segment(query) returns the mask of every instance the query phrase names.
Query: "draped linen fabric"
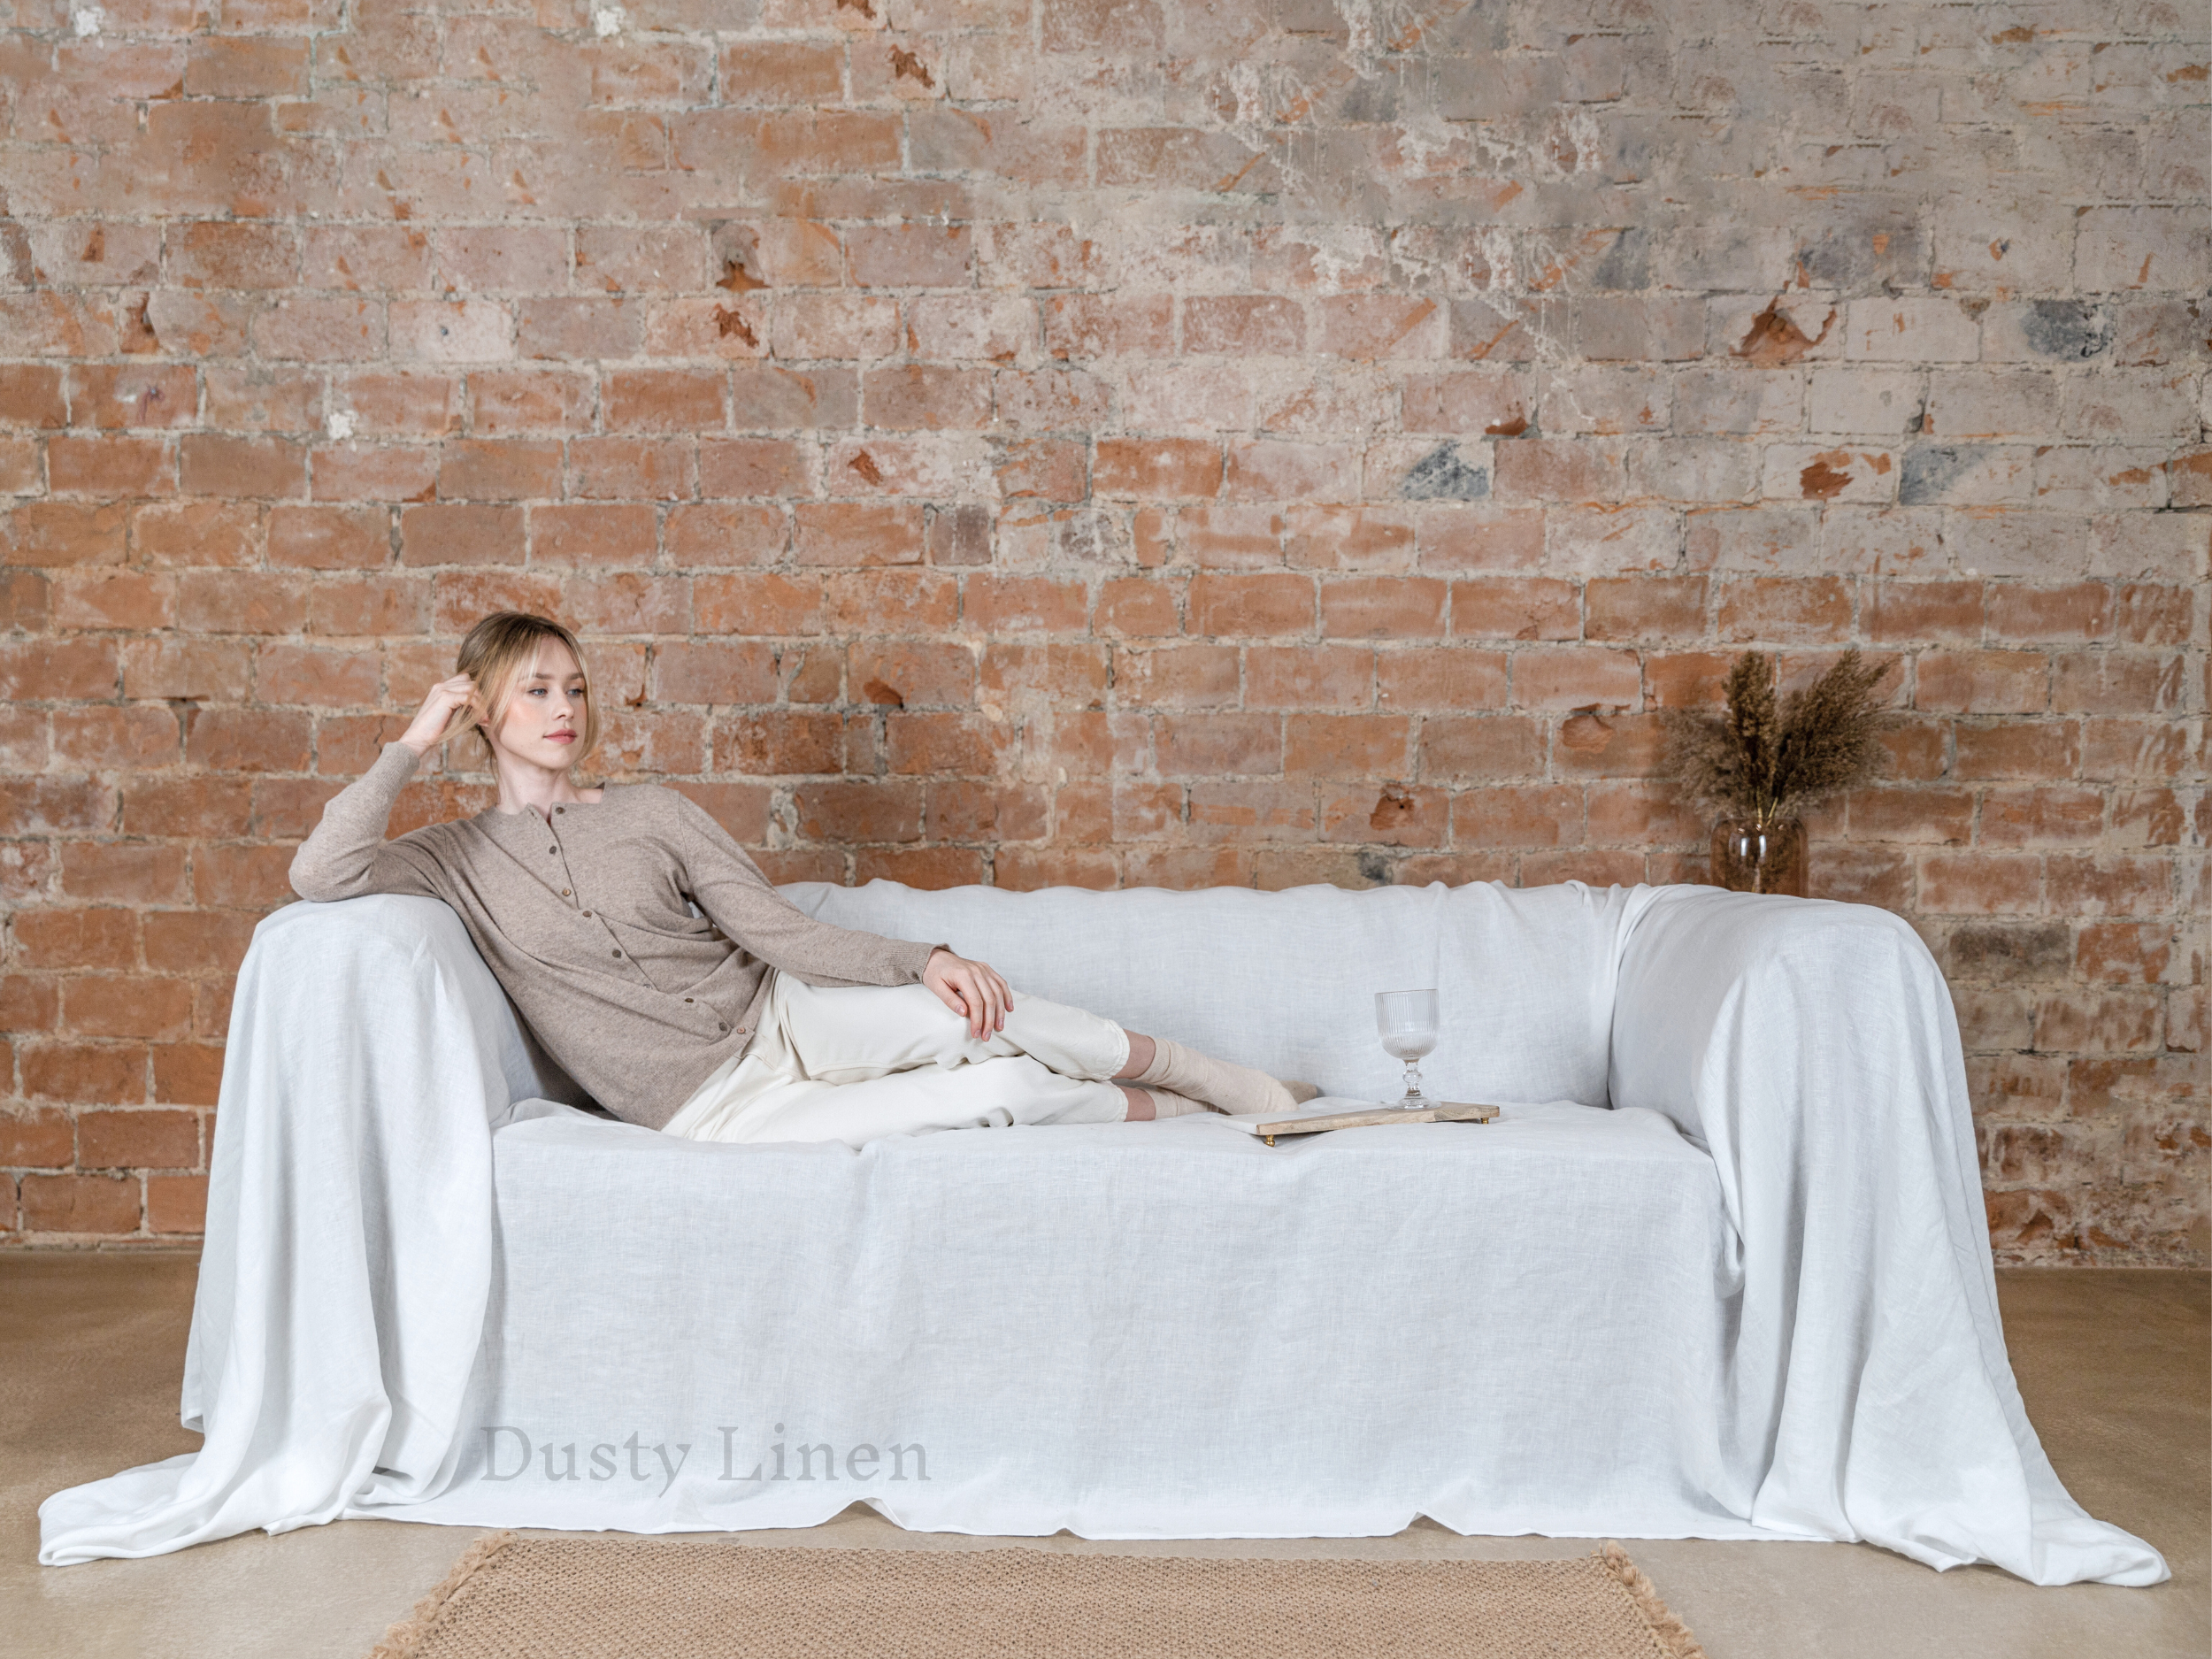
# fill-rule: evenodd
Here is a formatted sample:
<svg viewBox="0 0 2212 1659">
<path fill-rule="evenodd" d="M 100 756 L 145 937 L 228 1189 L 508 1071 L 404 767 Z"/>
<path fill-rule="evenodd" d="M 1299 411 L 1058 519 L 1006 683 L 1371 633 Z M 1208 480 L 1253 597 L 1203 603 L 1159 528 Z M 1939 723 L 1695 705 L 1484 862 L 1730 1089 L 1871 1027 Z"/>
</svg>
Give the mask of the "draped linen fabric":
<svg viewBox="0 0 2212 1659">
<path fill-rule="evenodd" d="M 2168 1574 L 2154 1549 L 2084 1513 L 2058 1482 L 2020 1405 L 1999 1325 L 1957 1033 L 1940 972 L 1904 924 L 1868 908 L 1682 887 L 1048 893 L 918 890 L 792 887 L 808 911 L 845 926 L 952 943 L 1026 990 L 1363 1101 L 1394 1094 L 1399 1069 L 1374 1041 L 1372 992 L 1437 986 L 1446 1032 L 1423 1071 L 1433 1093 L 1505 1104 L 1500 1122 L 1349 1130 L 1269 1148 L 1219 1120 L 1016 1127 L 893 1137 L 864 1146 L 691 1143 L 560 1105 L 458 921 L 438 902 L 396 895 L 288 908 L 262 923 L 238 982 L 183 1404 L 203 1450 L 55 1494 L 41 1508 L 42 1562 L 150 1555 L 258 1526 L 274 1532 L 342 1517 L 651 1532 L 812 1525 L 858 1500 L 916 1529 L 1103 1538 L 1388 1534 L 1424 1514 L 1462 1532 L 1870 1540 L 1939 1568 L 1985 1560 L 2036 1582 L 2156 1583 Z"/>
</svg>

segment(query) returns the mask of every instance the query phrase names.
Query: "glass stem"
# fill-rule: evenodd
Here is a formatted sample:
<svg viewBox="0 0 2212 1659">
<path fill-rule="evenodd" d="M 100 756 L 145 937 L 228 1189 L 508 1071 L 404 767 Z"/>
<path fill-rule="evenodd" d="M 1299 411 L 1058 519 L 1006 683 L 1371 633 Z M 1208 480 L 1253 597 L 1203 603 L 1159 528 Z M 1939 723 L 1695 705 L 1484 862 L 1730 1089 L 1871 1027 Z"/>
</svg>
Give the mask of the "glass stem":
<svg viewBox="0 0 2212 1659">
<path fill-rule="evenodd" d="M 1417 1060 L 1408 1060 L 1405 1066 L 1406 1097 L 1410 1098 L 1419 1098 L 1421 1094 L 1419 1071 Z"/>
</svg>

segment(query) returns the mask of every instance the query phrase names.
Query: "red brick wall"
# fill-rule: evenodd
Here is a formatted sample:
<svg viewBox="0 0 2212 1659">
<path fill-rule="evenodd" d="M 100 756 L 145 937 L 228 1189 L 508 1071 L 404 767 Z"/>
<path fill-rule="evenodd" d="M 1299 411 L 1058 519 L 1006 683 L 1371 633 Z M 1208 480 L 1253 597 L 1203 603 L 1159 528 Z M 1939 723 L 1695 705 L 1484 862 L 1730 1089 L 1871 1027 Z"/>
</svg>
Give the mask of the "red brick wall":
<svg viewBox="0 0 2212 1659">
<path fill-rule="evenodd" d="M 949 884 L 1696 880 L 1703 825 L 1647 779 L 1658 709 L 1707 699 L 1733 652 L 1770 647 L 1799 681 L 1853 641 L 1894 662 L 1894 773 L 1819 818 L 1816 890 L 1908 916 L 1953 977 L 1982 1118 L 1994 1240 L 2008 1259 L 2204 1262 L 2207 583 L 2207 72 L 2202 7 L 2064 0 L 2039 7 L 1305 0 L 635 0 L 403 7 L 392 0 L 20 0 L 0 6 L 0 1238 L 23 1244 L 176 1238 L 198 1228 L 231 973 L 321 802 L 395 733 L 472 618 L 501 602 L 549 608 L 596 640 L 613 771 L 694 788 L 778 876 Z M 420 783 L 407 824 L 481 803 L 480 776 Z"/>
</svg>

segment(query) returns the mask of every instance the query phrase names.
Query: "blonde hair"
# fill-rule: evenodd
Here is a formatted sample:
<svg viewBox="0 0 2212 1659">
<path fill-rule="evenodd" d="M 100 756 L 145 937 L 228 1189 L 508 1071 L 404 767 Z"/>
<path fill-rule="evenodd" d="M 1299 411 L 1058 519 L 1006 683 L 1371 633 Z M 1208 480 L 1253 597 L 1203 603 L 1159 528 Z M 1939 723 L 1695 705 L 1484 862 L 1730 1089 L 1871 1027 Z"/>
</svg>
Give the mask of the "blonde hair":
<svg viewBox="0 0 2212 1659">
<path fill-rule="evenodd" d="M 484 617 L 465 634 L 457 656 L 456 671 L 472 676 L 477 695 L 465 718 L 488 765 L 494 761 L 493 746 L 480 721 L 495 726 L 503 716 L 518 677 L 530 669 L 541 644 L 549 639 L 565 645 L 572 656 L 583 681 L 587 706 L 575 764 L 595 751 L 599 734 L 598 708 L 584 655 L 575 636 L 559 622 L 533 614 L 503 610 Z"/>
</svg>

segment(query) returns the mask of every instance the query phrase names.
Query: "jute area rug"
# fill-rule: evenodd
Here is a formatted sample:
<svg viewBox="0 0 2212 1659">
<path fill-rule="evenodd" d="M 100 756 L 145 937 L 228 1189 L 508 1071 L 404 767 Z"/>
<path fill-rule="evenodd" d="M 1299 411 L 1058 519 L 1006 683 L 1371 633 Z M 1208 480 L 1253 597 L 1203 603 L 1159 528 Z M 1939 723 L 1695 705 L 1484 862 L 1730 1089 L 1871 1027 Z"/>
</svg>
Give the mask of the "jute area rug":
<svg viewBox="0 0 2212 1659">
<path fill-rule="evenodd" d="M 1617 1543 L 1578 1560 L 1413 1562 L 1062 1554 L 1019 1548 L 956 1550 L 724 1546 L 650 1540 L 524 1540 L 503 1532 L 480 1539 L 406 1621 L 394 1627 L 370 1659 L 1703 1659 L 1702 1651 Z"/>
</svg>

